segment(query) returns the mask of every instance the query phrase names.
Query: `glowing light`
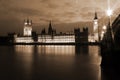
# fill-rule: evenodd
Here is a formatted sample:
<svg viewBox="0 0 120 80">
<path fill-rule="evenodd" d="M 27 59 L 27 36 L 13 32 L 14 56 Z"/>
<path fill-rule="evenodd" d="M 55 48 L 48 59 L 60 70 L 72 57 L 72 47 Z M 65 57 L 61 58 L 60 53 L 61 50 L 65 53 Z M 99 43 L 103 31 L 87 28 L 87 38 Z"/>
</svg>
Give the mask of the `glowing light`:
<svg viewBox="0 0 120 80">
<path fill-rule="evenodd" d="M 31 43 L 35 41 L 31 38 L 33 37 L 17 37 L 16 39 L 15 37 L 15 42 L 24 43 Z"/>
<path fill-rule="evenodd" d="M 94 23 L 97 24 L 97 22 Z"/>
<path fill-rule="evenodd" d="M 90 42 L 94 42 L 94 37 L 91 35 L 87 36 L 89 37 L 88 40 Z"/>
<path fill-rule="evenodd" d="M 74 35 L 64 36 L 55 36 L 52 38 L 51 36 L 47 35 L 45 36 L 39 36 L 38 38 L 38 42 L 43 43 L 74 43 L 75 41 L 75 36 Z M 35 41 L 31 38 L 33 37 L 17 37 L 16 39 L 15 37 L 15 42 L 27 43 L 31 43 Z"/>
<path fill-rule="evenodd" d="M 102 31 L 102 35 L 103 34 L 106 32 Z"/>
<path fill-rule="evenodd" d="M 31 36 L 32 34 L 32 27 L 26 26 L 24 28 L 24 36 Z"/>
<path fill-rule="evenodd" d="M 28 24 L 31 25 L 31 23 Z"/>
<path fill-rule="evenodd" d="M 107 15 L 110 16 L 113 14 L 113 10 L 109 9 L 107 11 Z"/>
<path fill-rule="evenodd" d="M 104 30 L 106 30 L 106 26 L 104 24 L 103 29 Z"/>
<path fill-rule="evenodd" d="M 101 32 L 101 41 L 103 39 L 105 32 L 103 29 Z"/>
<path fill-rule="evenodd" d="M 45 55 L 74 55 L 75 50 L 75 46 L 66 46 L 68 45 L 64 46 L 58 45 L 57 46 L 53 45 L 49 45 L 45 46 L 37 46 L 38 50 L 38 53 L 44 54 L 45 53 Z M 42 49 L 43 49 L 45 50 L 41 50 Z M 42 51 L 46 51 L 44 52 Z"/>
<path fill-rule="evenodd" d="M 27 25 L 27 22 L 23 23 L 26 25 Z"/>
<path fill-rule="evenodd" d="M 38 42 L 45 43 L 69 43 L 73 42 L 74 44 L 75 40 L 75 36 L 74 35 L 64 36 L 55 36 L 52 38 L 51 36 L 47 35 L 45 36 L 41 36 L 43 37 L 39 36 L 38 38 Z"/>
</svg>

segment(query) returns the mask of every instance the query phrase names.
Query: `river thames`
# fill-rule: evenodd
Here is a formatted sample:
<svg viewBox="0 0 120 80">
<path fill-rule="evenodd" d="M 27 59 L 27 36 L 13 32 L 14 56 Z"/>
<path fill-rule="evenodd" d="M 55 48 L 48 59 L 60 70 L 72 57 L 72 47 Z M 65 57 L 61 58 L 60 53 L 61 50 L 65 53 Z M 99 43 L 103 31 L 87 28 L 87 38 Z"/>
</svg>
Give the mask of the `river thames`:
<svg viewBox="0 0 120 80">
<path fill-rule="evenodd" d="M 44 45 L 40 46 L 30 45 L 18 45 L 14 46 L 0 46 L 0 80 L 108 80 L 104 78 L 103 78 L 101 70 L 100 63 L 101 63 L 100 48 L 97 46 L 78 46 L 80 47 L 74 46 L 70 46 L 64 45 L 66 46 L 60 45 L 55 45 L 57 46 L 51 45 Z"/>
</svg>

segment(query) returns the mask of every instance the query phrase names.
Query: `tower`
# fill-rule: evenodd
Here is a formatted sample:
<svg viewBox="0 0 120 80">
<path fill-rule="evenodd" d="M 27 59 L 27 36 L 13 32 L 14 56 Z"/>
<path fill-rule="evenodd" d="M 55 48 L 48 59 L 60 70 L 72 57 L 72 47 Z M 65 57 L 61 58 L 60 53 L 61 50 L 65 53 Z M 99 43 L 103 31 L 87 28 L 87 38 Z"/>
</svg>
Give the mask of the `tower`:
<svg viewBox="0 0 120 80">
<path fill-rule="evenodd" d="M 50 21 L 48 30 L 48 34 L 51 35 L 52 35 L 53 31 L 51 21 Z"/>
<path fill-rule="evenodd" d="M 93 25 L 93 31 L 94 37 L 94 41 L 97 41 L 98 43 L 99 39 L 98 33 L 99 35 L 98 30 L 98 19 L 96 11 L 95 14 Z"/>
<path fill-rule="evenodd" d="M 28 20 L 24 20 L 24 28 L 23 35 L 26 36 L 31 36 L 32 34 L 32 20 L 26 19 Z"/>
</svg>

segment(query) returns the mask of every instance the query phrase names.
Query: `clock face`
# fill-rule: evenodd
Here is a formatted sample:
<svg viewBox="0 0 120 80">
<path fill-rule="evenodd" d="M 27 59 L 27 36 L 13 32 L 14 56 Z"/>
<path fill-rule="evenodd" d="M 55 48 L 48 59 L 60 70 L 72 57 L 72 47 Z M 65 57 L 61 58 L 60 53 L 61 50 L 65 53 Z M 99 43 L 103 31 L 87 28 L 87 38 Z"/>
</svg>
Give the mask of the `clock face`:
<svg viewBox="0 0 120 80">
<path fill-rule="evenodd" d="M 94 23 L 97 24 L 96 20 Z"/>
<path fill-rule="evenodd" d="M 28 24 L 31 25 L 31 23 Z"/>
<path fill-rule="evenodd" d="M 27 22 L 23 23 L 26 25 L 27 25 Z"/>
</svg>

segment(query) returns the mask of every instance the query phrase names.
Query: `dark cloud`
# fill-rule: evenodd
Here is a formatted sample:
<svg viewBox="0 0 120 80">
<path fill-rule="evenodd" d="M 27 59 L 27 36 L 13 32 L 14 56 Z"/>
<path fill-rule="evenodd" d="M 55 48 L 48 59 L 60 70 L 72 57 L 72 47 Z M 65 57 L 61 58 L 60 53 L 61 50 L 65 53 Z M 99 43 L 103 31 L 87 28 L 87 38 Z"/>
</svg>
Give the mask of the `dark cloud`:
<svg viewBox="0 0 120 80">
<path fill-rule="evenodd" d="M 105 16 L 105 11 L 107 8 L 107 1 L 103 0 L 0 0 L 0 33 L 4 32 L 14 31 L 12 32 L 16 31 L 18 32 L 20 31 L 16 29 L 21 29 L 22 31 L 23 25 L 23 20 L 28 17 L 30 17 L 33 21 L 35 23 L 39 23 L 39 25 L 44 24 L 48 24 L 48 23 L 51 19 L 54 23 L 55 24 L 67 23 L 80 22 L 90 21 L 91 22 L 93 21 L 95 10 L 98 14 L 99 18 L 101 22 L 101 24 L 103 24 L 102 22 L 104 19 L 106 15 Z M 115 12 L 113 16 L 115 17 L 120 13 L 119 10 L 119 5 L 120 1 L 118 0 L 111 0 L 111 6 L 114 10 L 114 12 Z M 70 25 L 65 25 L 68 27 L 70 27 Z M 37 30 L 40 27 L 36 27 Z M 86 25 L 86 23 L 82 23 L 85 25 Z M 7 30 L 5 29 L 8 28 Z"/>
<path fill-rule="evenodd" d="M 21 14 L 29 16 L 33 15 L 31 16 L 43 16 L 44 13 L 34 9 L 26 8 L 16 8 L 18 9 L 14 8 L 12 8 L 10 9 L 13 14 Z"/>
<path fill-rule="evenodd" d="M 10 32 L 14 32 L 18 33 L 22 32 L 22 28 L 24 28 L 20 26 L 23 26 L 23 23 L 18 19 L 13 16 L 9 17 L 8 19 L 0 20 L 0 34 L 8 35 L 6 34 Z M 10 19 L 9 20 L 9 18 L 10 18 Z"/>
<path fill-rule="evenodd" d="M 41 3 L 46 3 L 51 2 L 51 0 L 40 0 Z"/>
</svg>

